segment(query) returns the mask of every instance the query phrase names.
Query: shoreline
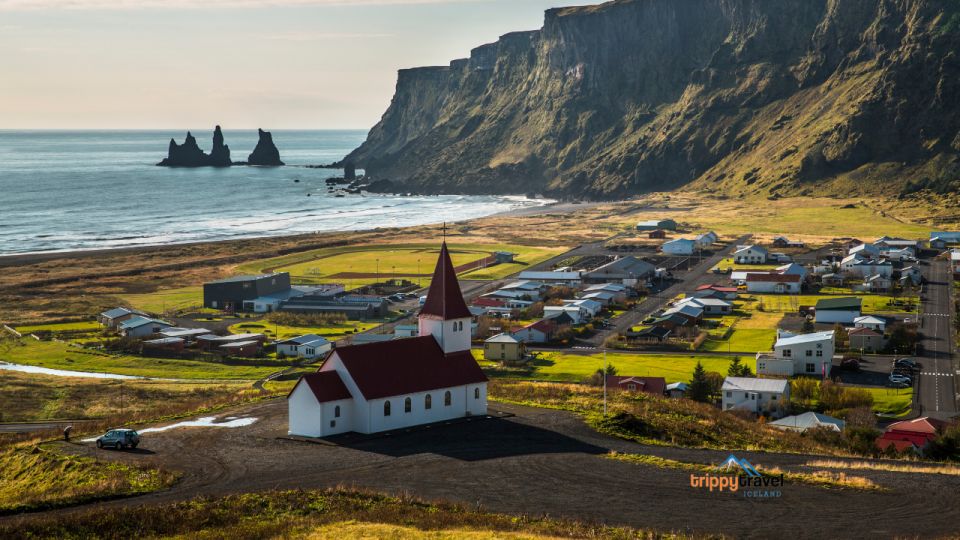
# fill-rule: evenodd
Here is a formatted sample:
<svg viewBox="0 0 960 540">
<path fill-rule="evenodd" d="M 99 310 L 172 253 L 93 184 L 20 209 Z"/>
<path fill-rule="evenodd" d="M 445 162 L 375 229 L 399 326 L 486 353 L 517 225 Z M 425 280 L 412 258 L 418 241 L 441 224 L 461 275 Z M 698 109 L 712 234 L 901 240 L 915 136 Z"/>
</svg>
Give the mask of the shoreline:
<svg viewBox="0 0 960 540">
<path fill-rule="evenodd" d="M 299 239 L 315 241 L 326 236 L 349 235 L 374 232 L 385 228 L 378 227 L 367 229 L 336 230 L 280 235 L 271 235 L 224 239 L 104 248 L 79 249 L 7 254 L 0 254 L 0 268 L 33 264 L 63 259 L 82 259 L 121 255 L 130 255 L 172 249 L 194 248 L 200 246 L 221 246 L 233 243 L 268 241 L 290 242 Z M 611 201 L 600 201 L 577 203 L 553 201 L 542 205 L 519 208 L 498 212 L 484 216 L 449 222 L 455 224 L 468 223 L 475 220 L 499 217 L 519 217 L 532 216 L 544 213 L 567 213 L 611 203 Z M 441 222 L 430 222 L 399 228 L 403 229 L 437 225 Z"/>
</svg>

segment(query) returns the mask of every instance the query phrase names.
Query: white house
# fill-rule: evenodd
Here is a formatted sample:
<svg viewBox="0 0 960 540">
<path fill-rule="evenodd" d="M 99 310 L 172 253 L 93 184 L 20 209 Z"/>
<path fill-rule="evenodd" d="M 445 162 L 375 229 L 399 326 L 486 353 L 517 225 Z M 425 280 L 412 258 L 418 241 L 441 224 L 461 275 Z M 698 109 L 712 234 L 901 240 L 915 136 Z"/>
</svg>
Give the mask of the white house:
<svg viewBox="0 0 960 540">
<path fill-rule="evenodd" d="M 592 300 L 600 303 L 605 306 L 608 306 L 615 303 L 616 299 L 616 295 L 612 293 L 608 292 L 598 291 L 600 292 L 591 292 L 583 294 L 581 298 L 586 299 Z"/>
<path fill-rule="evenodd" d="M 743 410 L 758 414 L 769 413 L 773 416 L 779 416 L 789 403 L 790 389 L 789 381 L 785 379 L 767 379 L 736 377 L 726 377 L 721 387 L 722 399 L 722 409 L 726 411 L 731 410 Z"/>
<path fill-rule="evenodd" d="M 866 258 L 872 258 L 879 257 L 881 251 L 879 247 L 875 245 L 863 243 L 853 247 L 848 251 L 848 255 L 860 254 Z"/>
<path fill-rule="evenodd" d="M 276 342 L 276 351 L 278 356 L 306 358 L 307 359 L 313 359 L 324 355 L 332 349 L 333 345 L 331 342 L 322 336 L 315 334 L 304 335 Z"/>
<path fill-rule="evenodd" d="M 765 353 L 757 353 L 757 374 L 783 376 L 804 375 L 828 376 L 830 371 L 835 350 L 834 331 L 829 331 L 795 335 L 788 332 L 779 332 L 779 336 L 774 346 L 773 354 Z"/>
<path fill-rule="evenodd" d="M 420 336 L 338 348 L 331 353 L 317 373 L 302 376 L 288 396 L 289 434 L 308 437 L 323 437 L 345 432 L 373 433 L 487 413 L 487 379 L 472 355 L 470 333 L 471 316 L 464 300 L 444 241 L 426 300 L 418 320 Z"/>
<path fill-rule="evenodd" d="M 626 301 L 628 294 L 627 286 L 621 284 L 611 283 L 605 283 L 603 284 L 599 284 L 588 287 L 584 290 L 585 296 L 594 293 L 607 293 L 613 295 L 614 303 L 620 303 Z"/>
<path fill-rule="evenodd" d="M 394 337 L 416 337 L 418 334 L 418 325 L 409 324 L 407 325 L 399 325 L 395 326 L 394 331 Z"/>
<path fill-rule="evenodd" d="M 799 275 L 803 281 L 808 275 L 808 270 L 802 265 L 792 262 L 778 267 L 775 270 L 777 273 L 787 275 Z"/>
<path fill-rule="evenodd" d="M 698 248 L 703 249 L 710 247 L 713 244 L 718 241 L 718 236 L 713 232 L 712 231 L 697 235 L 694 240 Z"/>
<path fill-rule="evenodd" d="M 951 264 L 953 271 L 954 276 L 960 276 L 960 250 L 952 250 L 950 255 L 951 257 Z"/>
<path fill-rule="evenodd" d="M 733 304 L 722 299 L 710 298 L 686 297 L 676 302 L 674 306 L 679 307 L 687 305 L 702 308 L 704 316 L 720 316 L 728 314 L 732 312 Z"/>
<path fill-rule="evenodd" d="M 557 326 L 553 320 L 549 319 L 542 319 L 515 331 L 510 334 L 518 340 L 525 343 L 546 343 L 550 341 Z"/>
<path fill-rule="evenodd" d="M 603 304 L 596 300 L 585 298 L 580 299 L 573 299 L 563 300 L 565 306 L 569 306 L 581 308 L 587 312 L 589 318 L 596 317 L 603 309 Z"/>
<path fill-rule="evenodd" d="M 864 280 L 863 287 L 867 290 L 874 292 L 885 292 L 890 290 L 892 286 L 892 281 L 891 279 L 880 274 L 876 274 L 869 277 Z"/>
<path fill-rule="evenodd" d="M 124 336 L 133 338 L 144 337 L 159 333 L 162 329 L 173 327 L 172 324 L 162 321 L 141 316 L 135 316 L 120 323 L 118 327 L 119 333 Z"/>
<path fill-rule="evenodd" d="M 696 247 L 696 242 L 693 240 L 680 238 L 668 241 L 661 245 L 661 251 L 666 254 L 684 256 L 692 255 Z"/>
<path fill-rule="evenodd" d="M 901 278 L 901 284 L 907 286 L 919 286 L 922 282 L 922 274 L 920 270 L 917 266 L 908 266 L 900 270 Z"/>
<path fill-rule="evenodd" d="M 564 305 L 560 306 L 544 306 L 544 317 L 549 318 L 564 313 L 570 316 L 573 321 L 573 324 L 583 324 L 590 320 L 590 314 L 583 306 Z"/>
<path fill-rule="evenodd" d="M 734 262 L 738 264 L 762 264 L 766 263 L 769 255 L 768 250 L 759 245 L 747 245 L 745 246 L 737 246 L 737 247 L 733 254 Z"/>
<path fill-rule="evenodd" d="M 892 276 L 893 272 L 893 266 L 891 262 L 866 259 L 856 254 L 846 256 L 841 262 L 840 267 L 841 271 L 857 275 L 863 277 L 867 277 L 878 274 L 888 278 Z"/>
<path fill-rule="evenodd" d="M 886 320 L 873 316 L 866 316 L 856 317 L 853 322 L 855 328 L 866 328 L 878 331 L 881 333 L 885 332 L 886 324 Z"/>
<path fill-rule="evenodd" d="M 799 415 L 790 416 L 768 423 L 769 426 L 786 431 L 804 432 L 811 429 L 824 429 L 832 431 L 841 432 L 844 430 L 845 422 L 841 420 L 822 414 L 810 411 Z"/>
<path fill-rule="evenodd" d="M 792 274 L 782 274 L 774 272 L 768 273 L 748 273 L 746 277 L 747 292 L 762 293 L 791 294 L 799 294 L 801 290 L 802 279 L 800 275 Z"/>
<path fill-rule="evenodd" d="M 815 309 L 815 318 L 817 323 L 828 323 L 853 324 L 855 319 L 862 315 L 862 299 L 853 297 L 841 297 L 837 298 L 822 298 L 818 300 Z"/>
</svg>

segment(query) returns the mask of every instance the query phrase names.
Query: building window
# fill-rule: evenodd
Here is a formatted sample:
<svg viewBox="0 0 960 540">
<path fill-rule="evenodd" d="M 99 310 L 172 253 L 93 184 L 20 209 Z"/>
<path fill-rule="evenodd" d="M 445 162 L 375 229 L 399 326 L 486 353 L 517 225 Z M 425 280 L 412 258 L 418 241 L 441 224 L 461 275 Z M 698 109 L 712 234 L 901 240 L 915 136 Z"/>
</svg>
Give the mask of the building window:
<svg viewBox="0 0 960 540">
<path fill-rule="evenodd" d="M 770 398 L 771 401 L 776 401 L 778 397 L 776 394 L 772 394 Z"/>
<path fill-rule="evenodd" d="M 429 394 L 427 394 L 424 399 L 424 407 L 427 411 L 428 410 L 432 408 L 432 396 Z"/>
<path fill-rule="evenodd" d="M 786 357 L 791 357 L 792 355 L 792 350 L 790 349 L 784 349 L 783 352 L 783 356 Z"/>
<path fill-rule="evenodd" d="M 806 373 L 815 373 L 815 364 L 813 363 L 806 363 L 805 368 Z"/>
<path fill-rule="evenodd" d="M 334 415 L 337 419 L 338 418 L 341 416 L 341 408 L 338 404 L 338 406 L 335 406 Z"/>
<path fill-rule="evenodd" d="M 391 412 L 391 405 L 390 401 L 385 401 L 384 404 L 384 411 L 383 413 L 385 417 L 390 416 Z"/>
<path fill-rule="evenodd" d="M 806 349 L 805 354 L 807 357 L 811 357 L 813 351 L 809 350 L 807 350 Z"/>
<path fill-rule="evenodd" d="M 404 402 L 404 412 L 409 414 L 412 410 L 412 402 L 411 398 L 407 397 Z"/>
<path fill-rule="evenodd" d="M 450 391 L 446 391 L 444 395 L 444 405 L 446 406 L 450 406 L 452 402 L 452 396 Z"/>
<path fill-rule="evenodd" d="M 480 399 L 480 391 L 479 387 L 478 387 L 474 389 L 474 399 Z"/>
<path fill-rule="evenodd" d="M 732 398 L 732 393 L 731 391 L 727 391 L 726 393 L 726 397 L 731 398 Z"/>
<path fill-rule="evenodd" d="M 331 420 L 330 422 L 330 426 L 331 428 L 335 428 L 336 426 L 336 422 L 335 420 Z"/>
<path fill-rule="evenodd" d="M 816 351 L 816 357 L 822 357 L 823 355 L 823 351 L 821 350 Z"/>
</svg>

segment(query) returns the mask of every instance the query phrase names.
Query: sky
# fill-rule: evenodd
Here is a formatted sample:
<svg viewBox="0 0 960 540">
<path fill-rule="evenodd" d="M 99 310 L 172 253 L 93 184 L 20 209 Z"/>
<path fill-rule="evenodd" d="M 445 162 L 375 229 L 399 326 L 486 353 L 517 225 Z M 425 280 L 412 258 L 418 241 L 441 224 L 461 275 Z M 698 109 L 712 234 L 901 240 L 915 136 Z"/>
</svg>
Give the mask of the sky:
<svg viewBox="0 0 960 540">
<path fill-rule="evenodd" d="M 0 129 L 165 129 L 222 125 L 233 129 L 263 127 L 267 129 L 367 129 L 376 123 L 388 105 L 394 89 L 397 69 L 430 65 L 444 65 L 507 32 L 540 28 L 545 8 L 598 3 L 591 0 L 0 0 Z"/>
</svg>

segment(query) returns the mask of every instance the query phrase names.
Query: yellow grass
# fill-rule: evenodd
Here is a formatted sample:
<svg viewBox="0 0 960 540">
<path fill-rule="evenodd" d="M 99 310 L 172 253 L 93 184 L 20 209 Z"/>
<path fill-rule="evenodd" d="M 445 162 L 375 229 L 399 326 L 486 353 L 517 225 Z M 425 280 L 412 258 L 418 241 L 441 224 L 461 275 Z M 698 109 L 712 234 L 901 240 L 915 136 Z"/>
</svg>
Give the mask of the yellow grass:
<svg viewBox="0 0 960 540">
<path fill-rule="evenodd" d="M 323 540 L 335 538 L 339 540 L 367 540 L 378 539 L 401 540 L 543 540 L 558 539 L 562 537 L 527 533 L 460 528 L 454 528 L 438 530 L 425 530 L 407 526 L 391 524 L 348 521 L 325 525 L 312 530 L 305 537 L 311 540 Z"/>
<path fill-rule="evenodd" d="M 806 463 L 806 466 L 818 468 L 836 469 L 869 470 L 905 473 L 934 474 L 960 476 L 960 466 L 948 465 L 917 464 L 907 463 L 873 462 L 862 461 L 850 462 L 835 460 L 814 460 Z"/>
</svg>

